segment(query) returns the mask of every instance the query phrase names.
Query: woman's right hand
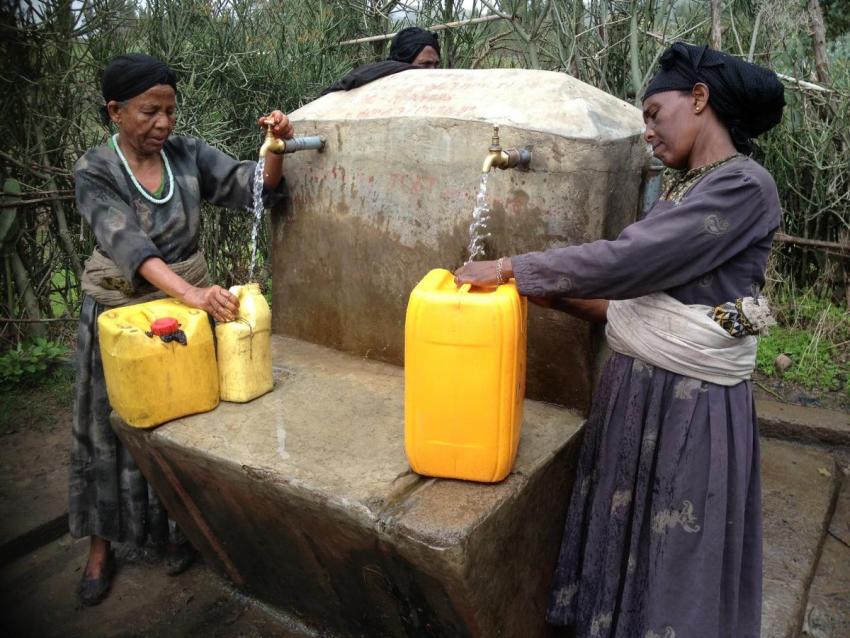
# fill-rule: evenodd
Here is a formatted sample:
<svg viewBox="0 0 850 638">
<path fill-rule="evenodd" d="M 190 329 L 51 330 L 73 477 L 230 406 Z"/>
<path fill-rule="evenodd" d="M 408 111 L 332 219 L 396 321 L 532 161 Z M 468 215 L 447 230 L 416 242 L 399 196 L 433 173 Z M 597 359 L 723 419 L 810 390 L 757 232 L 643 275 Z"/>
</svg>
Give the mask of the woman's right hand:
<svg viewBox="0 0 850 638">
<path fill-rule="evenodd" d="M 221 286 L 214 285 L 207 287 L 191 287 L 183 296 L 182 301 L 187 305 L 204 310 L 218 322 L 226 322 L 233 321 L 238 315 L 239 301 L 237 297 Z"/>
</svg>

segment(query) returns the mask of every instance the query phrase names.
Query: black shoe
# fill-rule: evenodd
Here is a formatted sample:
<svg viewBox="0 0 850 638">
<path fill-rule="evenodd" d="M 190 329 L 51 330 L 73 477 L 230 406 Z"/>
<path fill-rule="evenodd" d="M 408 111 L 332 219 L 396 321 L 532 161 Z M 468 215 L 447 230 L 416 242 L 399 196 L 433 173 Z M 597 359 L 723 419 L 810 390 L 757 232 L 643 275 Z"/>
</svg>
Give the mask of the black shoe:
<svg viewBox="0 0 850 638">
<path fill-rule="evenodd" d="M 105 599 L 110 591 L 111 581 L 115 571 L 115 562 L 114 551 L 110 549 L 100 577 L 92 578 L 87 577 L 85 569 L 78 587 L 78 596 L 82 604 L 86 606 L 93 606 L 97 605 Z"/>
<path fill-rule="evenodd" d="M 167 549 L 165 562 L 166 568 L 166 573 L 171 576 L 176 576 L 186 571 L 196 559 L 197 553 L 190 543 L 187 541 L 175 546 L 174 549 Z"/>
</svg>

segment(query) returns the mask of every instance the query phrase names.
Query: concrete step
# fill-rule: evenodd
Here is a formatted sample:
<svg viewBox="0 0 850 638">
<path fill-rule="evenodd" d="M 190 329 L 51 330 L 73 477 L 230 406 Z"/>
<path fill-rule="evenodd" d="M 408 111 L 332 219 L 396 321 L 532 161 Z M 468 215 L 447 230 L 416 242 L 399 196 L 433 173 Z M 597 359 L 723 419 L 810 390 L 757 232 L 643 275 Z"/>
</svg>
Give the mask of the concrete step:
<svg viewBox="0 0 850 638">
<path fill-rule="evenodd" d="M 807 407 L 768 400 L 756 400 L 756 409 L 759 419 L 760 435 L 783 439 L 792 439 L 810 443 L 845 446 L 850 446 L 850 413 L 836 411 L 815 407 Z"/>
<path fill-rule="evenodd" d="M 142 551 L 119 546 L 117 553 L 118 568 L 109 597 L 97 607 L 81 607 L 77 600 L 76 589 L 86 559 L 88 543 L 65 536 L 4 567 L 0 576 L 0 594 L 3 600 L 0 624 L 4 636 L 51 638 L 111 638 L 175 636 L 197 636 L 225 638 L 275 636 L 282 638 L 310 638 L 316 636 L 291 620 L 271 614 L 236 592 L 201 561 L 180 576 L 170 577 L 165 574 L 164 567 L 152 551 Z"/>
</svg>

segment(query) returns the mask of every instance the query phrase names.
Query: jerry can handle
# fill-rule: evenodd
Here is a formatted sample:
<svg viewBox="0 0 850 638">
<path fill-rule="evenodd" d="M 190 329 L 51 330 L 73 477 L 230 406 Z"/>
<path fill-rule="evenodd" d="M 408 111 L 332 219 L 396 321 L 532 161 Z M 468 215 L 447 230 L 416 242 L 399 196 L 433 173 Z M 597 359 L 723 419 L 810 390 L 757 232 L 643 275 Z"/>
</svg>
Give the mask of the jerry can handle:
<svg viewBox="0 0 850 638">
<path fill-rule="evenodd" d="M 462 285 L 459 289 L 459 293 L 461 294 L 465 294 L 470 292 L 472 285 L 472 284 L 467 283 Z"/>
</svg>

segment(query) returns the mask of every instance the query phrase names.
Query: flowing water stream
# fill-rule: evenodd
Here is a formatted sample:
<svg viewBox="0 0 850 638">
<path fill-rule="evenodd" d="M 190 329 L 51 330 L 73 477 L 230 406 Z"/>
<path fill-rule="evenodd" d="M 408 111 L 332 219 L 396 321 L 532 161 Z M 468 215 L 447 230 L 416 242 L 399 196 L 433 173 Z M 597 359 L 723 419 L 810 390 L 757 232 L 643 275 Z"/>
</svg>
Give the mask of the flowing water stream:
<svg viewBox="0 0 850 638">
<path fill-rule="evenodd" d="M 263 174 L 265 158 L 261 157 L 257 163 L 254 175 L 253 186 L 253 209 L 254 217 L 251 238 L 251 257 L 248 281 L 252 281 L 256 263 L 258 236 L 259 226 L 261 222 L 264 209 L 262 197 L 263 185 Z"/>
<path fill-rule="evenodd" d="M 480 180 L 479 188 L 473 213 L 473 220 L 469 227 L 469 231 L 470 239 L 468 247 L 469 256 L 466 263 L 469 263 L 483 256 L 485 249 L 485 239 L 491 235 L 487 231 L 487 225 L 490 218 L 490 211 L 487 199 L 487 187 L 488 173 L 483 173 Z"/>
</svg>

